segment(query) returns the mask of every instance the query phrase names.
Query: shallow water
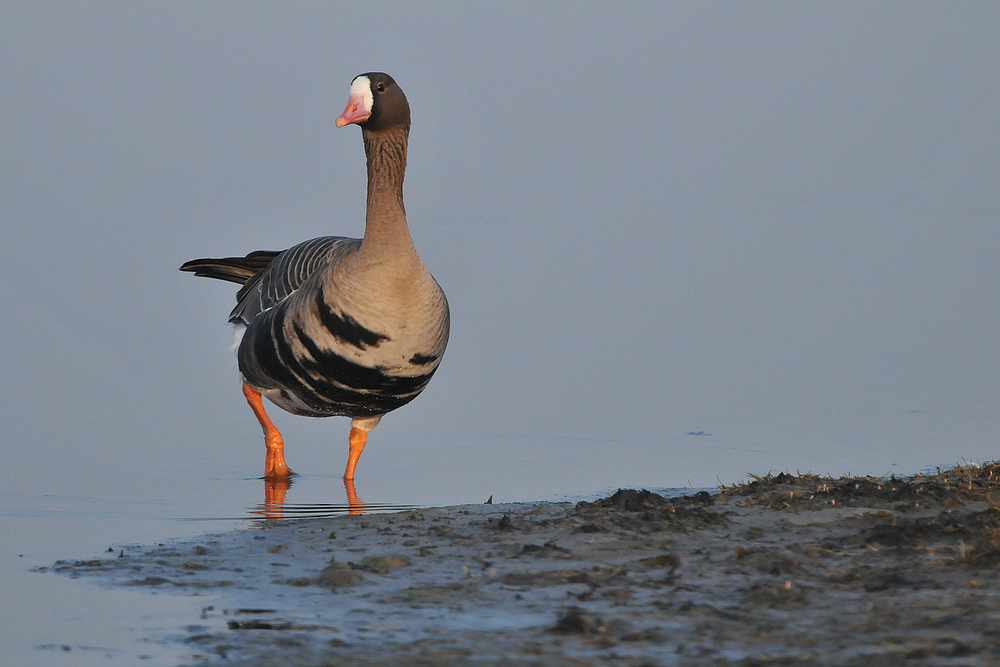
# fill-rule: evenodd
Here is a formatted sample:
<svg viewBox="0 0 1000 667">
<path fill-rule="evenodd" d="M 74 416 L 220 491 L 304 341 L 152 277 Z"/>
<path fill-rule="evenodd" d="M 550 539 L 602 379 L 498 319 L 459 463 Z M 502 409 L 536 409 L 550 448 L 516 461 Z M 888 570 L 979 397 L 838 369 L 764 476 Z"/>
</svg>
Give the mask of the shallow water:
<svg viewBox="0 0 1000 667">
<path fill-rule="evenodd" d="M 196 458 L 164 456 L 162 447 L 134 448 L 127 476 L 72 443 L 7 453 L 7 465 L 23 473 L 6 478 L 1 502 L 0 585 L 5 603 L 0 606 L 0 644 L 5 646 L 4 664 L 29 665 L 175 664 L 185 653 L 186 628 L 216 599 L 211 595 L 180 596 L 144 590 L 111 590 L 30 569 L 63 560 L 108 558 L 126 545 L 147 544 L 246 526 L 264 516 L 289 518 L 327 516 L 351 510 L 341 473 L 346 450 L 331 445 L 286 438 L 289 464 L 300 471 L 286 491 L 282 508 L 268 503 L 268 486 L 252 472 L 264 463 L 262 442 L 246 442 L 240 457 L 227 462 L 225 449 Z M 559 438 L 409 433 L 390 423 L 374 432 L 359 468 L 355 492 L 367 511 L 473 503 L 548 500 L 575 500 L 602 495 L 621 486 L 655 488 L 702 488 L 743 479 L 746 471 L 787 470 L 789 461 L 815 472 L 911 473 L 928 465 L 953 463 L 947 442 L 961 425 L 934 422 L 921 415 L 905 415 L 902 420 L 885 420 L 879 428 L 859 422 L 821 429 L 814 423 L 770 421 L 739 427 L 717 423 L 662 443 Z M 326 420 L 331 439 L 336 440 L 346 422 Z M 989 455 L 985 436 L 978 451 L 966 451 L 969 458 Z M 957 436 L 969 442 L 987 434 L 961 433 Z M 883 443 L 874 451 L 864 445 L 867 439 Z M 876 467 L 890 455 L 897 462 Z"/>
<path fill-rule="evenodd" d="M 217 597 L 212 595 L 172 595 L 146 590 L 110 589 L 32 569 L 61 560 L 108 559 L 123 547 L 239 528 L 263 517 L 284 518 L 328 516 L 351 511 L 339 472 L 342 461 L 331 456 L 319 462 L 329 473 L 296 475 L 285 494 L 284 506 L 267 505 L 267 483 L 246 473 L 263 462 L 261 443 L 253 442 L 238 468 L 206 470 L 205 459 L 164 458 L 157 447 L 137 448 L 127 477 L 90 456 L 77 443 L 51 444 L 44 450 L 9 451 L 6 464 L 23 473 L 6 479 L 0 505 L 0 588 L 4 602 L 0 607 L 0 642 L 5 648 L 0 664 L 34 665 L 175 664 L 188 653 L 182 640 L 190 634 L 188 627 Z M 511 479 L 481 474 L 491 468 L 481 455 L 498 449 L 498 443 L 481 438 L 477 443 L 463 436 L 430 452 L 431 462 L 421 469 L 406 454 L 427 458 L 420 438 L 403 438 L 393 459 L 391 443 L 374 441 L 360 467 L 357 491 L 366 512 L 397 511 L 404 508 L 485 501 L 491 495 L 501 500 L 527 500 L 599 494 L 601 490 L 546 480 L 543 487 L 526 468 L 539 468 L 545 461 L 517 448 L 500 448 L 505 456 L 515 456 L 506 469 Z M 289 460 L 304 470 L 312 470 L 301 449 L 289 444 Z M 460 474 L 438 459 L 448 459 L 480 474 Z M 434 466 L 448 474 L 435 479 Z"/>
</svg>

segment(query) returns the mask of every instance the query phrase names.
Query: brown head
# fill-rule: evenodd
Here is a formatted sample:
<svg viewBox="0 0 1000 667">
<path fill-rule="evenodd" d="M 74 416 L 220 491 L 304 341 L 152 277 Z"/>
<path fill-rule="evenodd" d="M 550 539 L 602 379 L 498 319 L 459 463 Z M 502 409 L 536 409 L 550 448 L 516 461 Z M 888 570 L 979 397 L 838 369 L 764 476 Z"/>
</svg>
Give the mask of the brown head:
<svg viewBox="0 0 1000 667">
<path fill-rule="evenodd" d="M 358 76 L 353 80 L 350 91 L 350 100 L 344 112 L 336 121 L 337 127 L 343 127 L 349 124 L 357 124 L 367 131 L 377 132 L 401 126 L 408 131 L 410 126 L 410 109 L 404 93 L 390 76 L 384 73 L 370 72 Z"/>
</svg>

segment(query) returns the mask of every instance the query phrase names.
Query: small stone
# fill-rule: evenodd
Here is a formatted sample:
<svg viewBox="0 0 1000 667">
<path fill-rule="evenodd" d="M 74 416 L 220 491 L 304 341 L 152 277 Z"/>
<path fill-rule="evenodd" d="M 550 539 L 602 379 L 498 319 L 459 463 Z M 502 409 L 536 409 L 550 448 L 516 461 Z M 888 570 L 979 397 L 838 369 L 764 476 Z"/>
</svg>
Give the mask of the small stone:
<svg viewBox="0 0 1000 667">
<path fill-rule="evenodd" d="M 320 586 L 332 589 L 358 585 L 364 582 L 364 577 L 358 573 L 352 570 L 348 564 L 335 563 L 323 570 L 318 577 L 317 584 Z"/>
</svg>

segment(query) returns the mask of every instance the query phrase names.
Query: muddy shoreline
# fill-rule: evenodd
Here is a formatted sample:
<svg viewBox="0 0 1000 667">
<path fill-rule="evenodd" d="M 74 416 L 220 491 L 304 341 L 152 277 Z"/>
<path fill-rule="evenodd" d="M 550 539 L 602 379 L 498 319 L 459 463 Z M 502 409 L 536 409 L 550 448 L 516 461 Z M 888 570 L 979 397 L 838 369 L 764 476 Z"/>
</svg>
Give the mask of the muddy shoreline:
<svg viewBox="0 0 1000 667">
<path fill-rule="evenodd" d="M 908 478 L 823 478 L 807 475 L 772 475 L 714 492 L 667 499 L 644 491 L 622 491 L 595 503 L 478 505 L 321 519 L 261 521 L 249 529 L 149 547 L 124 548 L 102 560 L 62 561 L 41 570 L 163 593 L 206 596 L 206 604 L 183 638 L 191 665 L 629 665 L 988 665 L 1000 663 L 1000 509 L 1000 464 L 986 464 Z"/>
</svg>

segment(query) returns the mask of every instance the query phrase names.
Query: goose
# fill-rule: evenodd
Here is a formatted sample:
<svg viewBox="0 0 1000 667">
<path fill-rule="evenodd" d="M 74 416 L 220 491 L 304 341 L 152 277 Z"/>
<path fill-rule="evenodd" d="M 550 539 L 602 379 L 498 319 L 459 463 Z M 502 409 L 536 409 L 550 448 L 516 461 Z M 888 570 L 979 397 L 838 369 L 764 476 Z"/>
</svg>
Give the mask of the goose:
<svg viewBox="0 0 1000 667">
<path fill-rule="evenodd" d="M 237 326 L 239 338 L 237 356 L 244 395 L 263 429 L 266 450 L 264 479 L 285 480 L 293 474 L 285 462 L 283 438 L 264 410 L 262 396 L 292 414 L 315 417 L 350 416 L 349 457 L 343 480 L 354 480 L 356 466 L 367 442 L 367 435 L 385 414 L 410 402 L 425 388 L 439 366 L 449 339 L 450 318 L 446 296 L 419 257 L 408 228 L 402 195 L 411 112 L 403 91 L 388 74 L 372 72 L 359 75 L 351 83 L 348 105 L 335 126 L 359 125 L 367 159 L 367 202 L 365 232 L 362 239 L 328 236 L 308 240 L 283 251 L 254 251 L 243 257 L 193 260 L 181 265 L 180 271 L 241 284 L 229 322 Z"/>
</svg>

